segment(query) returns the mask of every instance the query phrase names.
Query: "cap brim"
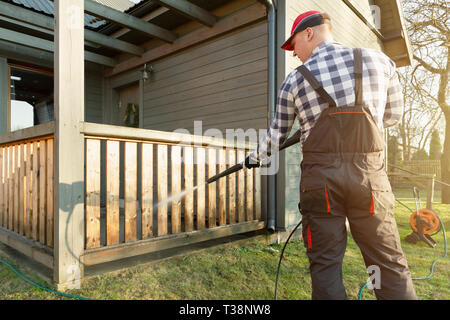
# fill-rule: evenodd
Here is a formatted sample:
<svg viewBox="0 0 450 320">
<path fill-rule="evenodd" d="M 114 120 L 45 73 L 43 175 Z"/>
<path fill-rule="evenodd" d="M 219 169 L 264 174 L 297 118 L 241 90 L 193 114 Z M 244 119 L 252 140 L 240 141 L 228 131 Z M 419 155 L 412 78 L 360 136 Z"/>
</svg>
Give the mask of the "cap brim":
<svg viewBox="0 0 450 320">
<path fill-rule="evenodd" d="M 295 48 L 291 45 L 291 41 L 295 34 L 295 33 L 289 37 L 282 46 L 281 48 L 288 51 L 293 51 L 294 49 Z"/>
<path fill-rule="evenodd" d="M 296 26 L 291 35 L 285 42 L 281 48 L 285 50 L 292 51 L 294 50 L 294 46 L 291 45 L 292 38 L 299 32 L 304 30 L 309 27 L 312 27 L 318 25 L 323 24 L 323 18 L 324 20 L 322 13 L 318 12 L 305 18 Z"/>
</svg>

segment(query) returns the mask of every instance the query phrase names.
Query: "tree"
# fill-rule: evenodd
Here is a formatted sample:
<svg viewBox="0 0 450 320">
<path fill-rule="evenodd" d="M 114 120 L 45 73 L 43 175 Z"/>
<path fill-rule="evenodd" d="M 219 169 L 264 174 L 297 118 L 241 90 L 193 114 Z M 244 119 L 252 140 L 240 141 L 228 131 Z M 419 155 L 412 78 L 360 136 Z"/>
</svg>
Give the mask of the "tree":
<svg viewBox="0 0 450 320">
<path fill-rule="evenodd" d="M 402 158 L 402 154 L 401 154 L 399 146 L 398 139 L 396 136 L 389 136 L 388 139 L 388 162 L 395 165 L 400 163 Z"/>
<path fill-rule="evenodd" d="M 429 158 L 429 156 L 427 152 L 423 149 L 418 149 L 412 156 L 412 160 L 428 160 Z"/>
<path fill-rule="evenodd" d="M 428 83 L 418 82 L 414 84 L 421 90 L 421 96 L 426 97 L 437 105 L 443 113 L 445 121 L 445 131 L 444 150 L 441 159 L 441 168 L 442 180 L 447 183 L 450 183 L 450 106 L 448 101 L 449 91 L 448 80 L 449 82 L 450 58 L 450 31 L 449 10 L 447 0 L 404 0 L 405 16 L 408 26 L 408 31 L 413 49 L 415 65 L 413 70 L 413 74 L 418 73 L 423 75 L 423 77 L 417 76 L 414 78 L 426 81 Z M 442 202 L 450 205 L 450 187 L 443 186 L 442 193 Z M 430 85 L 430 82 L 435 83 L 435 85 Z"/>
<path fill-rule="evenodd" d="M 438 130 L 434 130 L 432 134 L 430 144 L 429 155 L 431 160 L 439 160 L 441 157 L 442 151 L 442 147 L 440 139 L 440 135 Z"/>
<path fill-rule="evenodd" d="M 439 124 L 442 123 L 442 112 L 436 102 L 435 97 L 430 96 L 428 93 L 435 85 L 435 78 L 431 75 L 417 70 L 419 66 L 417 62 L 416 65 L 399 70 L 399 79 L 402 85 L 405 108 L 399 126 L 395 127 L 391 130 L 391 134 L 397 134 L 401 139 L 402 151 L 404 160 L 410 160 L 414 151 L 418 149 L 424 149 L 428 142 L 432 133 Z"/>
</svg>

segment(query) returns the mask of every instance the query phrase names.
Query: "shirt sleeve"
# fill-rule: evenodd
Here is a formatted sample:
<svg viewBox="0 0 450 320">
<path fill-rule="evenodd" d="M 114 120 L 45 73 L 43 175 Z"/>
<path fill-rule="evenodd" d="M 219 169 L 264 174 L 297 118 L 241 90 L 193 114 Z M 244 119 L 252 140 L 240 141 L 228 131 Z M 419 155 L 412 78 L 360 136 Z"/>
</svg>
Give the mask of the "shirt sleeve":
<svg viewBox="0 0 450 320">
<path fill-rule="evenodd" d="M 389 81 L 387 92 L 387 100 L 383 120 L 383 124 L 385 128 L 392 126 L 398 123 L 402 117 L 404 109 L 404 105 L 402 88 L 395 70 L 395 65 L 392 61 L 392 73 L 391 77 Z"/>
<path fill-rule="evenodd" d="M 272 154 L 278 152 L 280 146 L 287 138 L 293 125 L 295 118 L 295 111 L 294 98 L 292 92 L 292 86 L 290 82 L 291 77 L 287 77 L 280 88 L 277 99 L 276 112 L 275 117 L 265 135 L 260 140 L 257 148 L 250 156 L 250 158 L 259 161 L 266 160 Z"/>
</svg>

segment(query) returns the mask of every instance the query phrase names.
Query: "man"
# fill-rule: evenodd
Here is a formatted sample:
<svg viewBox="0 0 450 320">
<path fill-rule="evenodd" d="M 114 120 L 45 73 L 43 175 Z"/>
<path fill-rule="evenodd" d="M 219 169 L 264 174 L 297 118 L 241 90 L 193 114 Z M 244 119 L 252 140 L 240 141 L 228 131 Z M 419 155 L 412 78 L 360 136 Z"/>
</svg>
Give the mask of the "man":
<svg viewBox="0 0 450 320">
<path fill-rule="evenodd" d="M 286 140 L 296 117 L 300 124 L 303 159 L 301 166 L 300 201 L 299 205 L 302 215 L 303 236 L 310 264 L 313 299 L 347 299 L 342 279 L 342 263 L 346 247 L 347 235 L 345 220 L 349 220 L 351 232 L 362 253 L 366 266 L 379 270 L 380 287 L 374 286 L 377 299 L 417 299 L 406 260 L 401 247 L 396 223 L 393 214 L 395 200 L 384 166 L 384 148 L 383 129 L 397 123 L 403 113 L 403 98 L 393 62 L 381 52 L 369 49 L 352 49 L 333 41 L 329 15 L 316 11 L 309 11 L 298 16 L 293 25 L 291 35 L 281 48 L 291 50 L 304 64 L 289 74 L 280 88 L 275 119 L 255 150 L 244 162 L 248 168 L 259 166 L 259 161 L 265 159 L 271 150 L 276 150 Z"/>
</svg>

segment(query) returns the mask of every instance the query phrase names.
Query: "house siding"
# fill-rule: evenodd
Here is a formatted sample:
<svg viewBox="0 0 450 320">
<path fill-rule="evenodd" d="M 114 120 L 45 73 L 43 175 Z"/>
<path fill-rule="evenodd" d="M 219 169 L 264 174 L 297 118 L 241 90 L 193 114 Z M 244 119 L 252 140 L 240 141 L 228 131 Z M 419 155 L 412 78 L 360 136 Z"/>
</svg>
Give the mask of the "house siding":
<svg viewBox="0 0 450 320">
<path fill-rule="evenodd" d="M 202 121 L 203 131 L 215 127 L 225 133 L 226 128 L 258 129 L 267 127 L 268 102 L 267 93 L 267 43 L 268 39 L 267 28 L 267 23 L 263 22 L 234 32 L 156 62 L 152 64 L 153 71 L 151 79 L 144 85 L 144 128 L 158 130 L 171 131 L 182 128 L 194 133 L 194 121 Z"/>
<path fill-rule="evenodd" d="M 104 82 L 103 73 L 103 67 L 98 65 L 94 65 L 85 68 L 85 122 L 103 123 L 103 114 L 104 94 L 104 90 L 103 86 Z"/>
</svg>

